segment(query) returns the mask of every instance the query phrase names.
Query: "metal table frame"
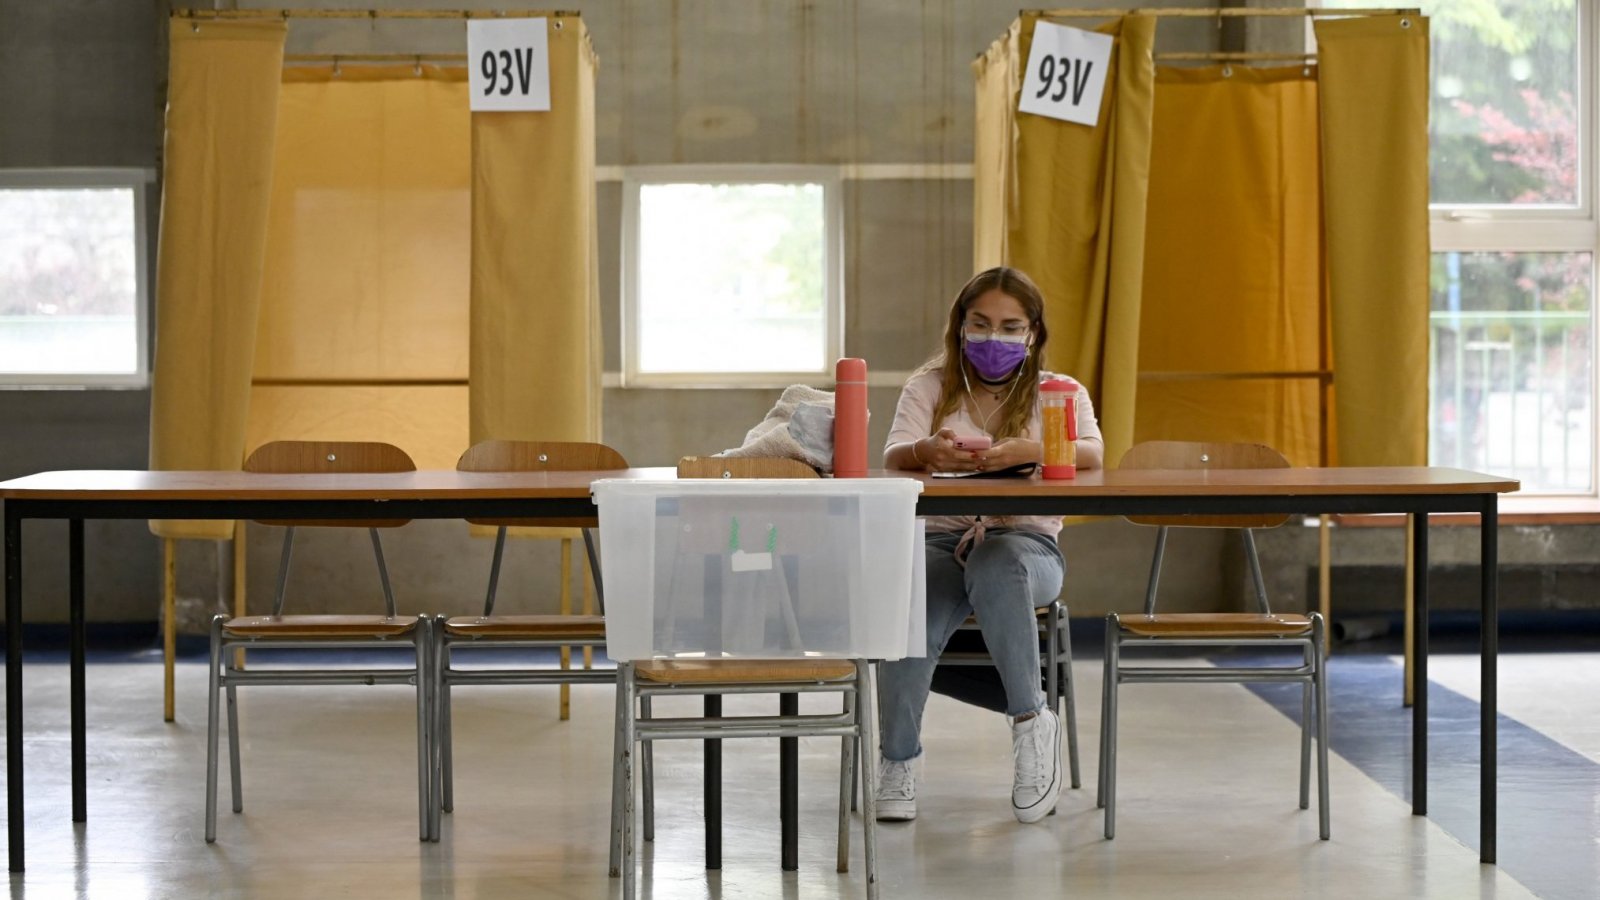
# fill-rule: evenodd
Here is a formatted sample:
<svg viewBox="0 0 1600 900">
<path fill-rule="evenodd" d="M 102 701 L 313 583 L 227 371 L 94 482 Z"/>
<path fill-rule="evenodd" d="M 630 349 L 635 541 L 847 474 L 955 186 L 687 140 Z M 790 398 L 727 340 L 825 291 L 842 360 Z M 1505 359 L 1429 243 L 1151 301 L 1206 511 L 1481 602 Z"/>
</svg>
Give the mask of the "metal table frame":
<svg viewBox="0 0 1600 900">
<path fill-rule="evenodd" d="M 6 632 L 6 747 L 9 868 L 16 873 L 24 870 L 22 604 L 23 521 L 55 518 L 69 522 L 69 581 L 72 822 L 87 821 L 86 785 L 84 559 L 84 519 L 370 519 L 379 505 L 385 518 L 430 519 L 499 518 L 575 518 L 595 515 L 587 497 L 541 495 L 538 486 L 530 486 L 523 496 L 372 498 L 141 498 L 132 490 L 125 499 L 33 499 L 15 494 L 4 500 Z M 1144 485 L 1143 492 L 1072 494 L 1069 487 L 1033 494 L 1016 492 L 1016 483 L 994 479 L 992 491 L 969 479 L 948 489 L 938 481 L 924 478 L 926 489 L 917 504 L 917 515 L 1093 515 L 1411 513 L 1418 517 L 1413 531 L 1415 612 L 1413 643 L 1418 684 L 1426 684 L 1428 655 L 1428 514 L 1473 512 L 1481 516 L 1480 568 L 1481 620 L 1480 861 L 1492 864 L 1496 859 L 1497 689 L 1498 620 L 1497 569 L 1498 492 L 1439 489 L 1413 484 L 1361 493 L 1320 492 L 1317 486 L 1278 485 L 1273 493 L 1231 492 L 1224 486 L 1206 487 L 1207 493 L 1162 492 L 1161 485 Z M 1413 708 L 1412 809 L 1415 816 L 1427 813 L 1427 691 L 1417 691 Z M 636 477 L 649 477 L 650 470 L 632 470 Z"/>
</svg>

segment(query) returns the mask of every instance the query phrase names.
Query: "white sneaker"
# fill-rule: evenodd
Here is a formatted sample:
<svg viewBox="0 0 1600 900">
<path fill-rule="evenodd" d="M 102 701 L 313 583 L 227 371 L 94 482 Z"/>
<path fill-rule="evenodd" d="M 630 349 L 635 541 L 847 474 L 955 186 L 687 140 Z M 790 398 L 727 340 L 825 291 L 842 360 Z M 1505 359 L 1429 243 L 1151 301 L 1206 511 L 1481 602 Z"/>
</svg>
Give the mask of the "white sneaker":
<svg viewBox="0 0 1600 900">
<path fill-rule="evenodd" d="M 1033 823 L 1042 820 L 1055 808 L 1061 787 L 1060 768 L 1060 727 L 1058 718 L 1053 710 L 1041 709 L 1032 719 L 1011 722 L 1013 744 L 1014 776 L 1012 803 L 1015 816 L 1022 823 Z"/>
<path fill-rule="evenodd" d="M 878 781 L 875 793 L 876 819 L 880 821 L 910 821 L 916 818 L 916 783 L 918 779 L 921 756 L 905 761 L 892 761 L 879 756 Z"/>
</svg>

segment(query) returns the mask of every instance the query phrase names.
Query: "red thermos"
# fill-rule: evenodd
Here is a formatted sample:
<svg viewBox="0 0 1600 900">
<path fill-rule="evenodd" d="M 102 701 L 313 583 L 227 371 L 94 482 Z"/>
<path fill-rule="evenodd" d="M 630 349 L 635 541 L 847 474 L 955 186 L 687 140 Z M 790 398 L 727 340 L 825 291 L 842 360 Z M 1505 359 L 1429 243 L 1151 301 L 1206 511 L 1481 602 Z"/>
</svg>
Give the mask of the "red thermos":
<svg viewBox="0 0 1600 900">
<path fill-rule="evenodd" d="M 836 365 L 833 475 L 837 478 L 865 477 L 867 473 L 867 368 L 865 360 L 857 358 L 841 358 Z"/>
</svg>

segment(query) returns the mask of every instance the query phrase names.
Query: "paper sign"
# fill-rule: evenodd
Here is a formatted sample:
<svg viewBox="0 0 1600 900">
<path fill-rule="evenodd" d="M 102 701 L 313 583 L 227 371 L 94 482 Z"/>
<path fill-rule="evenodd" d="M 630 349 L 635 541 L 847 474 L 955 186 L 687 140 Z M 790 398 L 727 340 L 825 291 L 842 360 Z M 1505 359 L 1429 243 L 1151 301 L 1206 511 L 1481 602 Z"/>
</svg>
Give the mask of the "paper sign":
<svg viewBox="0 0 1600 900">
<path fill-rule="evenodd" d="M 471 111 L 548 111 L 550 107 L 547 21 L 544 17 L 518 19 L 473 19 L 468 22 L 468 55 L 470 106 Z"/>
<path fill-rule="evenodd" d="M 1108 72 L 1113 39 L 1108 35 L 1039 21 L 1036 26 L 1019 104 L 1020 111 L 1091 126 L 1096 125 Z"/>
<path fill-rule="evenodd" d="M 731 554 L 731 571 L 736 572 L 770 570 L 773 566 L 772 554 L 767 552 L 757 553 L 749 553 L 739 550 Z"/>
</svg>

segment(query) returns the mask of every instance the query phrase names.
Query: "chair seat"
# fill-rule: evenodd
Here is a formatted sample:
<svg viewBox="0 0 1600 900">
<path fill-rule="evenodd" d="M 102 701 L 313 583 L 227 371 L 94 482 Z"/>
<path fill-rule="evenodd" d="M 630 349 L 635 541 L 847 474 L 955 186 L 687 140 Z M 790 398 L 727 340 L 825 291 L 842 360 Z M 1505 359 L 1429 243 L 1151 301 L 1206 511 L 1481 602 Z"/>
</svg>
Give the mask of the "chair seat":
<svg viewBox="0 0 1600 900">
<path fill-rule="evenodd" d="M 635 667 L 638 678 L 652 682 L 675 684 L 699 684 L 737 682 L 770 683 L 837 681 L 853 678 L 857 670 L 853 661 L 833 659 L 821 660 L 798 659 L 786 660 L 655 660 L 638 662 Z"/>
<path fill-rule="evenodd" d="M 1131 615 L 1119 616 L 1119 624 L 1124 631 L 1138 635 L 1152 637 L 1169 637 L 1286 636 L 1309 634 L 1312 628 L 1311 620 L 1307 616 L 1295 614 L 1213 613 L 1179 614 Z"/>
<path fill-rule="evenodd" d="M 337 638 L 368 636 L 397 636 L 411 633 L 418 627 L 419 618 L 415 616 L 299 615 L 285 616 L 266 616 L 238 617 L 228 620 L 223 627 L 225 634 L 250 637 Z"/>
<path fill-rule="evenodd" d="M 974 614 L 968 616 L 964 621 L 961 627 L 966 628 L 974 628 L 979 627 L 978 617 Z M 1048 617 L 1050 605 L 1047 605 L 1036 608 L 1036 617 L 1042 620 Z"/>
<path fill-rule="evenodd" d="M 506 616 L 467 616 L 453 617 L 446 621 L 444 629 L 447 634 L 477 637 L 511 637 L 563 639 L 600 642 L 605 640 L 605 619 L 601 616 L 567 615 L 510 615 Z"/>
</svg>

